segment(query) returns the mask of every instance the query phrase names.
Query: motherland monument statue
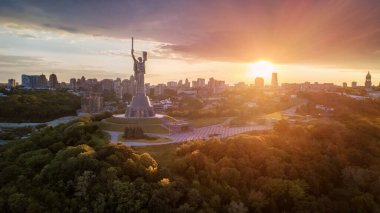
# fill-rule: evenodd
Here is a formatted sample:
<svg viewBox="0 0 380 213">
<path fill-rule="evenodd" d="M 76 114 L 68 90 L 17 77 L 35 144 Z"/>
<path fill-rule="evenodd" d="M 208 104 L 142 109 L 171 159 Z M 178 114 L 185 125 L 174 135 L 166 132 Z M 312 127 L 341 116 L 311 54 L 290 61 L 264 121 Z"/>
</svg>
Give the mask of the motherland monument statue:
<svg viewBox="0 0 380 213">
<path fill-rule="evenodd" d="M 145 76 L 145 63 L 147 60 L 147 52 L 143 50 L 143 57 L 135 58 L 133 44 L 134 46 L 134 40 L 132 36 L 132 43 L 131 54 L 134 61 L 134 65 L 133 67 L 134 71 L 134 75 L 136 83 L 136 95 L 132 97 L 131 103 L 127 106 L 127 110 L 125 116 L 129 118 L 141 118 L 152 117 L 155 115 L 151 104 L 149 98 L 146 94 L 145 89 L 144 74 Z"/>
</svg>

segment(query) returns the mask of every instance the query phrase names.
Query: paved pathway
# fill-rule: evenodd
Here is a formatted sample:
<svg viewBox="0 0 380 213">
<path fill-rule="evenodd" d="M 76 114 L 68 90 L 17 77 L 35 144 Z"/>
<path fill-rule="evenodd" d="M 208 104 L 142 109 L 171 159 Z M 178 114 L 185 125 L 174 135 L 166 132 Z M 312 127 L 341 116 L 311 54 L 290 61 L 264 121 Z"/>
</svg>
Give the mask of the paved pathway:
<svg viewBox="0 0 380 213">
<path fill-rule="evenodd" d="M 298 104 L 287 109 L 282 111 L 282 113 L 288 115 L 293 116 L 297 115 L 296 112 L 296 111 L 300 106 L 305 105 L 309 102 L 306 100 L 300 100 L 302 101 Z"/>
<path fill-rule="evenodd" d="M 0 123 L 0 127 L 7 127 L 11 128 L 16 127 L 35 126 L 45 124 L 49 126 L 55 126 L 61 123 L 67 123 L 79 117 L 77 116 L 65 116 L 67 117 L 63 117 L 56 119 L 55 120 L 43 123 Z"/>
<path fill-rule="evenodd" d="M 172 141 L 168 142 L 156 143 L 134 142 L 122 142 L 125 144 L 132 146 L 143 146 L 158 145 L 176 143 L 200 139 L 206 139 L 211 137 L 215 137 L 224 138 L 250 131 L 257 130 L 265 130 L 272 129 L 272 125 L 258 125 L 243 127 L 226 127 L 222 124 L 218 124 L 220 125 L 216 125 L 199 128 L 196 128 L 192 131 L 185 132 L 181 133 L 171 134 L 173 135 L 167 134 L 149 134 L 149 135 L 169 138 Z M 104 131 L 111 135 L 110 142 L 118 142 L 118 136 L 123 132 L 108 131 Z"/>
<path fill-rule="evenodd" d="M 202 139 L 206 139 L 211 137 L 215 137 L 224 138 L 250 131 L 257 130 L 268 130 L 273 128 L 272 124 L 264 125 L 252 125 L 244 127 L 229 127 L 228 124 L 234 118 L 229 117 L 222 123 L 215 125 L 198 128 L 196 128 L 192 131 L 173 134 L 147 134 L 149 135 L 169 138 L 172 141 L 168 142 L 156 143 L 134 142 L 122 142 L 125 144 L 132 146 L 142 146 L 161 145 L 166 144 L 179 143 L 194 140 Z M 298 107 L 307 103 L 307 101 L 303 100 L 300 103 L 287 109 L 282 111 L 283 114 L 292 115 L 296 115 L 296 110 Z M 123 132 L 106 131 L 111 137 L 110 142 L 118 142 L 118 136 Z"/>
</svg>

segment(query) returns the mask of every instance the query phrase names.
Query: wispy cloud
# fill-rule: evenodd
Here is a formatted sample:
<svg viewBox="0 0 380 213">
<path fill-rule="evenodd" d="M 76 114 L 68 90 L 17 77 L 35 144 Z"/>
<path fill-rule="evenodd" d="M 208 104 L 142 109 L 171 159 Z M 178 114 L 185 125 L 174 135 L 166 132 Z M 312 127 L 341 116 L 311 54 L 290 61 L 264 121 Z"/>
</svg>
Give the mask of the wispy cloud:
<svg viewBox="0 0 380 213">
<path fill-rule="evenodd" d="M 4 55 L 0 55 L 0 67 L 4 68 L 17 67 L 23 68 L 33 66 L 40 65 L 43 60 L 42 59 L 38 57 L 22 56 Z"/>
<path fill-rule="evenodd" d="M 256 60 L 262 58 L 269 58 L 280 63 L 316 62 L 330 64 L 340 64 L 353 60 L 357 63 L 378 63 L 377 55 L 372 53 L 380 48 L 380 11 L 380 1 L 373 0 L 321 1 L 284 1 L 280 0 L 262 1 L 257 0 L 236 2 L 227 0 L 215 1 L 202 1 L 198 0 L 190 1 L 179 0 L 159 1 L 109 1 L 95 0 L 90 2 L 69 0 L 63 1 L 29 1 L 23 0 L 17 1 L 5 0 L 0 3 L 0 23 L 6 23 L 10 22 L 71 33 L 85 33 L 90 35 L 120 38 L 128 38 L 133 35 L 146 40 L 153 40 L 171 44 L 152 53 L 154 57 L 189 58 L 201 58 L 224 61 L 240 61 L 244 62 Z M 20 34 L 20 36 L 33 37 L 33 34 Z M 117 51 L 106 54 L 125 54 Z"/>
</svg>

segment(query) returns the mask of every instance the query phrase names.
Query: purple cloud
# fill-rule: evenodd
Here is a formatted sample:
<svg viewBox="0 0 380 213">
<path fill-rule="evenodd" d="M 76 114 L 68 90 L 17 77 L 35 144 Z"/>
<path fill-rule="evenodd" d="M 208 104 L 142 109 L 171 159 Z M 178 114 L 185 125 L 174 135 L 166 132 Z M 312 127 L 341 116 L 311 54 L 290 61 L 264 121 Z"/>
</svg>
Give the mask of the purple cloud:
<svg viewBox="0 0 380 213">
<path fill-rule="evenodd" d="M 224 61 L 252 61 L 263 58 L 280 63 L 321 63 L 342 65 L 343 64 L 374 64 L 379 63 L 380 31 L 380 0 L 358 0 L 332 1 L 314 0 L 292 1 L 288 0 L 250 1 L 232 1 L 228 0 L 212 1 L 205 1 L 197 0 L 191 1 L 179 0 L 157 1 L 153 0 L 143 1 L 104 1 L 100 0 L 88 1 L 81 0 L 51 1 L 23 0 L 15 1 L 5 0 L 0 3 L 0 23 L 12 22 L 38 26 L 75 33 L 82 33 L 121 38 L 128 38 L 133 35 L 138 38 L 159 41 L 172 44 L 163 47 L 163 51 L 170 50 L 185 57 L 210 59 Z"/>
</svg>

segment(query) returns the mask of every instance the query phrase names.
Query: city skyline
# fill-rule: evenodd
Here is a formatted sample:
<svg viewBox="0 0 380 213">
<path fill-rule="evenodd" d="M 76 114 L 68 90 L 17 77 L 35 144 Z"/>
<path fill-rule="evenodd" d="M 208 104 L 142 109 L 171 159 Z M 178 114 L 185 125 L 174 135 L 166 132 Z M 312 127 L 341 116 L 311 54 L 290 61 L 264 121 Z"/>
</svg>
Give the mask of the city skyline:
<svg viewBox="0 0 380 213">
<path fill-rule="evenodd" d="M 151 71 L 146 77 L 146 81 L 153 84 L 187 78 L 195 79 L 216 76 L 230 84 L 243 81 L 249 84 L 254 82 L 256 76 L 250 75 L 253 64 L 263 60 L 271 62 L 279 76 L 279 83 L 290 82 L 331 82 L 339 85 L 343 82 L 358 81 L 359 86 L 365 84 L 360 80 L 369 70 L 373 75 L 373 82 L 380 82 L 379 41 L 379 26 L 377 22 L 380 12 L 379 2 L 368 0 L 359 2 L 350 0 L 342 2 L 321 2 L 305 1 L 301 3 L 274 1 L 253 1 L 236 4 L 226 1 L 215 3 L 175 1 L 163 3 L 149 2 L 144 3 L 127 1 L 119 4 L 109 4 L 99 1 L 88 4 L 69 1 L 62 3 L 52 3 L 48 1 L 29 2 L 25 1 L 7 1 L 0 3 L 0 81 L 5 82 L 10 78 L 15 78 L 19 83 L 21 74 L 34 75 L 56 73 L 62 81 L 68 82 L 70 78 L 80 75 L 92 76 L 100 79 L 109 78 L 128 78 L 132 73 L 130 57 L 130 36 L 136 36 L 139 44 L 135 47 L 137 51 L 148 50 L 150 57 L 149 67 Z M 265 82 L 270 82 L 270 73 L 266 73 L 264 77 Z"/>
<path fill-rule="evenodd" d="M 180 79 L 170 80 L 154 83 L 146 82 L 146 85 L 154 86 L 158 86 L 163 84 L 169 87 L 175 87 L 183 85 L 188 82 L 190 88 L 203 87 L 199 85 L 205 85 L 206 81 L 210 81 L 212 79 L 220 81 L 227 86 L 235 86 L 243 84 L 247 86 L 254 86 L 257 84 L 257 80 L 262 81 L 258 84 L 265 86 L 275 87 L 279 87 L 284 85 L 295 84 L 331 84 L 337 86 L 347 87 L 348 84 L 356 84 L 352 87 L 360 86 L 364 87 L 368 87 L 368 75 L 371 81 L 370 85 L 375 87 L 380 85 L 379 83 L 372 81 L 373 78 L 369 70 L 365 76 L 364 84 L 360 84 L 361 80 L 356 79 L 348 82 L 344 81 L 337 84 L 332 82 L 305 81 L 297 82 L 278 82 L 278 73 L 274 72 L 270 73 L 271 76 L 268 82 L 266 77 L 262 76 L 258 76 L 254 77 L 254 82 L 238 81 L 240 82 L 229 83 L 224 79 L 215 79 L 213 76 L 208 78 L 197 77 Z M 51 87 L 49 83 L 53 80 L 54 89 L 57 84 L 62 84 L 71 85 L 73 80 L 76 82 L 79 81 L 87 81 L 91 84 L 104 81 L 121 81 L 133 79 L 135 78 L 132 73 L 129 77 L 121 78 L 120 77 L 102 78 L 98 79 L 97 77 L 81 75 L 83 76 L 77 78 L 75 77 L 70 78 L 68 81 L 60 80 L 54 72 L 49 75 L 45 75 L 43 73 L 39 75 L 35 75 L 21 74 L 21 82 L 13 78 L 7 80 L 9 84 L 16 85 L 25 87 L 31 87 L 25 85 L 24 81 L 24 77 L 32 78 L 36 78 L 35 82 L 38 82 L 37 78 L 43 77 L 45 79 L 49 78 L 46 84 L 46 88 Z M 28 85 L 31 80 L 26 80 L 28 81 Z"/>
</svg>

